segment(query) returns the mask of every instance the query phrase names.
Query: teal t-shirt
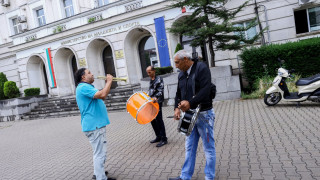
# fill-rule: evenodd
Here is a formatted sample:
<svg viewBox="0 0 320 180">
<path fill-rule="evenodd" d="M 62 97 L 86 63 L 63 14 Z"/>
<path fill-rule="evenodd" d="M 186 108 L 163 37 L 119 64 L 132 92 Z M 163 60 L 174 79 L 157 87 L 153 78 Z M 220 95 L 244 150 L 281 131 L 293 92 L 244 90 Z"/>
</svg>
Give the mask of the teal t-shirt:
<svg viewBox="0 0 320 180">
<path fill-rule="evenodd" d="M 82 131 L 92 131 L 110 124 L 110 122 L 108 116 L 107 109 L 102 99 L 94 99 L 94 94 L 99 91 L 92 85 L 87 83 L 79 83 L 76 89 L 76 99 L 81 115 L 81 121 Z"/>
</svg>

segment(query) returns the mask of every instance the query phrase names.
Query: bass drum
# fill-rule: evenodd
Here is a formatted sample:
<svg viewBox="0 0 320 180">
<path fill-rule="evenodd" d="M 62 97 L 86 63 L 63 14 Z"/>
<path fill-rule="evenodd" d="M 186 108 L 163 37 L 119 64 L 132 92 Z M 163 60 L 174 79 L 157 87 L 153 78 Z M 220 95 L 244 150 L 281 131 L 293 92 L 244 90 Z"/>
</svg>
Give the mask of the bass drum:
<svg viewBox="0 0 320 180">
<path fill-rule="evenodd" d="M 154 119 L 155 119 L 159 111 L 159 104 L 156 102 L 154 103 L 152 98 L 147 94 L 144 92 L 137 92 L 130 96 L 128 100 L 127 99 L 126 108 L 128 113 L 140 124 L 145 124 L 149 123 Z"/>
</svg>

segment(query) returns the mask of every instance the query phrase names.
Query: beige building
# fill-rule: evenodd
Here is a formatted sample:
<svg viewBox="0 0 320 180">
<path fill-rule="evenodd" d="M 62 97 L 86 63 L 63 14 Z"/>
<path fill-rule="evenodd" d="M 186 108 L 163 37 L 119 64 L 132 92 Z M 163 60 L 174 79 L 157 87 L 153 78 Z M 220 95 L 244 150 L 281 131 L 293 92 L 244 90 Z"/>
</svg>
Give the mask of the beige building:
<svg viewBox="0 0 320 180">
<path fill-rule="evenodd" d="M 2 27 L 0 31 L 0 72 L 4 72 L 9 80 L 16 82 L 22 93 L 25 88 L 40 87 L 42 94 L 49 94 L 53 96 L 66 96 L 75 94 L 73 74 L 77 69 L 84 67 L 89 68 L 95 76 L 109 73 L 119 77 L 128 77 L 128 82 L 121 82 L 113 86 L 129 84 L 140 84 L 142 79 L 147 76 L 144 70 L 148 65 L 161 66 L 174 66 L 172 57 L 177 44 L 181 42 L 185 49 L 192 51 L 197 51 L 199 56 L 206 60 L 211 58 L 207 48 L 193 48 L 189 47 L 190 39 L 169 33 L 168 30 L 174 22 L 191 13 L 189 8 L 184 14 L 181 9 L 167 7 L 172 2 L 163 0 L 21 0 L 17 1 L 11 0 L 0 0 L 0 20 Z M 320 1 L 310 0 L 257 0 L 258 13 L 262 28 L 269 27 L 264 36 L 265 43 L 281 43 L 315 36 L 319 33 L 320 25 Z M 239 72 L 241 61 L 236 57 L 240 52 L 218 51 L 216 55 L 216 66 L 231 66 L 234 74 Z M 238 16 L 234 21 L 235 25 L 246 26 L 256 15 L 254 9 L 256 4 L 251 0 L 248 6 Z M 224 8 L 233 9 L 245 1 L 237 1 L 228 0 Z M 258 26 L 245 32 L 248 38 L 260 30 Z M 103 88 L 103 81 L 97 81 L 93 84 L 98 88 Z M 260 46 L 260 41 L 255 44 Z"/>
</svg>

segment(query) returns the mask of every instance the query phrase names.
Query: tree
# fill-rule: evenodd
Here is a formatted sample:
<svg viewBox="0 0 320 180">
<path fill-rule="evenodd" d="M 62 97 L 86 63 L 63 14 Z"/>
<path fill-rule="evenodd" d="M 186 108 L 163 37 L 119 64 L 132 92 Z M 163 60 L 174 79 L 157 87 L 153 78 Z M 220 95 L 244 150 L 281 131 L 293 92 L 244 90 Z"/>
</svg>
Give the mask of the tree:
<svg viewBox="0 0 320 180">
<path fill-rule="evenodd" d="M 174 53 L 178 52 L 178 51 L 183 49 L 181 44 L 179 43 L 178 43 L 175 49 L 175 52 Z"/>
<path fill-rule="evenodd" d="M 243 4 L 234 10 L 227 10 L 222 6 L 225 0 L 171 0 L 176 3 L 170 6 L 177 8 L 187 7 L 193 11 L 191 15 L 174 22 L 169 31 L 175 34 L 189 36 L 194 38 L 191 42 L 191 46 L 195 47 L 199 46 L 203 47 L 205 43 L 208 43 L 211 56 L 211 64 L 214 68 L 215 64 L 215 50 L 238 50 L 242 48 L 244 43 L 247 44 L 252 44 L 260 37 L 263 32 L 260 32 L 250 39 L 246 39 L 244 32 L 251 28 L 256 26 L 255 20 L 252 21 L 249 26 L 245 27 L 240 26 L 236 26 L 231 22 L 235 17 L 248 3 L 248 1 Z"/>
</svg>

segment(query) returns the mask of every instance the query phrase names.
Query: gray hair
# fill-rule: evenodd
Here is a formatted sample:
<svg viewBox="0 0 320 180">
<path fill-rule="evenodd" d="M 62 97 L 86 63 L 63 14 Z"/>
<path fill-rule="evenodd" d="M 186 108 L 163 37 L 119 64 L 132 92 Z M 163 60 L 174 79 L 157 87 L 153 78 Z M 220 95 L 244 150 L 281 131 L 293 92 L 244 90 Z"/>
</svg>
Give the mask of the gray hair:
<svg viewBox="0 0 320 180">
<path fill-rule="evenodd" d="M 183 60 L 184 58 L 185 57 L 189 59 L 190 61 L 192 58 L 192 57 L 190 53 L 185 50 L 179 50 L 178 53 L 177 51 L 173 57 L 175 59 L 177 56 L 179 60 Z"/>
</svg>

